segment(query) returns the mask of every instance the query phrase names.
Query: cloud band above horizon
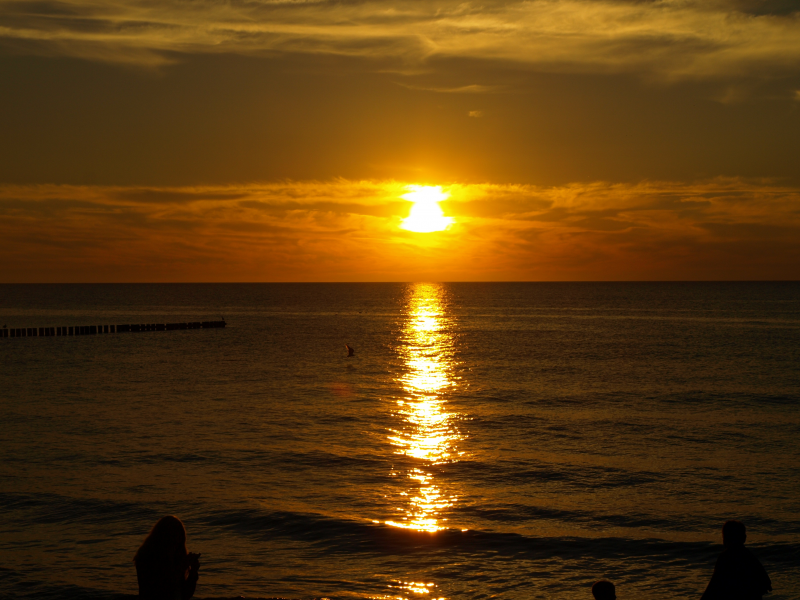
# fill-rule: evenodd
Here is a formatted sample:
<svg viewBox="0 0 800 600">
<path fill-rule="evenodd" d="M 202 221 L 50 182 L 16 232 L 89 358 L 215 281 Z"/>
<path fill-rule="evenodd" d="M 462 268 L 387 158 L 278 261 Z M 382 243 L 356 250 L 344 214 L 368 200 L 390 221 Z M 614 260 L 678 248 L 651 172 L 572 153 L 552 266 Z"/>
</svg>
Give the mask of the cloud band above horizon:
<svg viewBox="0 0 800 600">
<path fill-rule="evenodd" d="M 590 183 L 547 188 L 527 185 L 450 185 L 450 199 L 440 204 L 455 221 L 448 231 L 430 234 L 411 233 L 398 227 L 411 208 L 401 197 L 407 184 L 393 181 L 288 182 L 239 186 L 164 188 L 65 186 L 0 186 L 0 253 L 9 258 L 3 277 L 4 282 L 247 281 L 571 280 L 794 279 L 800 276 L 800 189 L 735 179 L 718 179 L 694 184 L 643 182 L 636 184 Z"/>
</svg>

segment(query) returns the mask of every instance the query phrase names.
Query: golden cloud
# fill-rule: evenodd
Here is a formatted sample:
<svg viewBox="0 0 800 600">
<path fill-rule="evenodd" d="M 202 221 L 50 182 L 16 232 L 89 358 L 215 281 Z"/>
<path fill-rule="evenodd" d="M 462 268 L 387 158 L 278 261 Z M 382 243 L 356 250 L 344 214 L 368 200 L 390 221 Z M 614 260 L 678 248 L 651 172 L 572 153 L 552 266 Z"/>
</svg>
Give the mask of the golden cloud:
<svg viewBox="0 0 800 600">
<path fill-rule="evenodd" d="M 443 233 L 417 234 L 398 228 L 411 206 L 401 198 L 407 183 L 392 181 L 289 182 L 232 186 L 168 188 L 59 186 L 0 186 L 0 255 L 4 256 L 4 281 L 367 281 L 440 280 L 797 279 L 800 274 L 800 190 L 738 179 L 718 179 L 695 184 L 643 182 L 638 184 L 590 183 L 547 188 L 527 185 L 450 185 L 450 198 L 441 205 L 457 222 Z"/>
<path fill-rule="evenodd" d="M 0 39 L 24 51 L 64 54 L 99 60 L 155 65 L 175 59 L 175 53 L 203 53 L 216 52 L 250 54 L 285 52 L 344 55 L 418 62 L 435 56 L 508 61 L 546 70 L 636 72 L 667 78 L 734 76 L 763 73 L 766 68 L 791 73 L 800 63 L 800 13 L 772 14 L 743 10 L 748 3 L 687 1 L 633 2 L 618 0 L 532 0 L 475 4 L 468 2 L 334 2 L 260 1 L 236 3 L 217 1 L 186 3 L 167 0 L 158 3 L 130 0 L 108 3 L 74 0 L 59 2 L 3 2 L 5 16 L 0 23 Z"/>
</svg>

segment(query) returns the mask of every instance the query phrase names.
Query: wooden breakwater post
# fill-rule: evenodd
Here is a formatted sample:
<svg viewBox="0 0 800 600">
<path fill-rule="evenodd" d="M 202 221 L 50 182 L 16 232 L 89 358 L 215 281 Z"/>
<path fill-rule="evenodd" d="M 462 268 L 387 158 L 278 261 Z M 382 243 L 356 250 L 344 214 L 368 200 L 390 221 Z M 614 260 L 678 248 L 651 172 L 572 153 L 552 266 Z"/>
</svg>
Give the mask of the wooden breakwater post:
<svg viewBox="0 0 800 600">
<path fill-rule="evenodd" d="M 103 334 L 126 333 L 196 329 L 222 328 L 226 327 L 226 321 L 219 321 L 187 322 L 180 323 L 130 324 L 50 327 L 28 328 L 6 328 L 0 329 L 0 337 L 5 338 L 60 336 L 94 335 Z"/>
</svg>

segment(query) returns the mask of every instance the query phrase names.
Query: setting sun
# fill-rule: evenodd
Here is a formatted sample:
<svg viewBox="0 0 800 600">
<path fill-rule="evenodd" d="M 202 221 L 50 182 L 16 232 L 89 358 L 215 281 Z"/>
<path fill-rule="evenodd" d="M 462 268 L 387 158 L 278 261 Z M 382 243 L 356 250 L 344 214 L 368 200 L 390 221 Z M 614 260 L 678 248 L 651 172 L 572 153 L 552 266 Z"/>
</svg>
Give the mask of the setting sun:
<svg viewBox="0 0 800 600">
<path fill-rule="evenodd" d="M 401 228 L 415 232 L 425 233 L 445 230 L 455 220 L 451 217 L 446 217 L 438 203 L 449 198 L 449 193 L 443 192 L 440 186 L 430 186 L 408 185 L 409 192 L 401 197 L 414 203 L 408 217 L 404 219 Z"/>
</svg>

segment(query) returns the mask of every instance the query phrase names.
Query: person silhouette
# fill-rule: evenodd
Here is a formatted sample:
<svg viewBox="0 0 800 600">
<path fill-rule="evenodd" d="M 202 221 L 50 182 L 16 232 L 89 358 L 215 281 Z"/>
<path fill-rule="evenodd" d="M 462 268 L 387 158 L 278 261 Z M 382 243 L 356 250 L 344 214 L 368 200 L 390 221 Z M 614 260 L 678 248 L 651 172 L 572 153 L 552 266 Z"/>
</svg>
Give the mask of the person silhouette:
<svg viewBox="0 0 800 600">
<path fill-rule="evenodd" d="M 183 523 L 176 516 L 165 516 L 154 525 L 133 559 L 136 567 L 140 598 L 148 600 L 190 600 L 194 594 L 199 574 L 199 560 L 200 554 L 188 553 L 186 547 L 186 533 Z"/>
<path fill-rule="evenodd" d="M 616 600 L 615 585 L 607 580 L 601 580 L 593 584 L 591 591 L 595 600 Z"/>
<path fill-rule="evenodd" d="M 771 581 L 764 568 L 755 556 L 744 546 L 746 539 L 746 529 L 744 524 L 735 520 L 728 520 L 723 526 L 722 531 L 724 550 L 717 560 L 711 580 L 700 600 L 760 600 L 765 593 L 772 591 Z"/>
</svg>

